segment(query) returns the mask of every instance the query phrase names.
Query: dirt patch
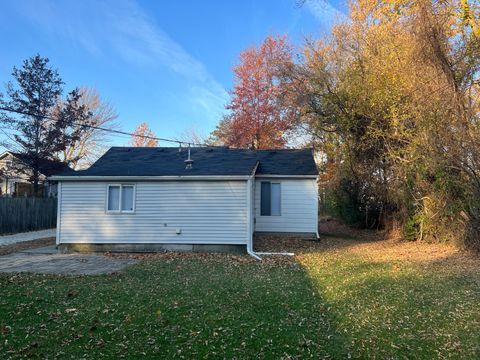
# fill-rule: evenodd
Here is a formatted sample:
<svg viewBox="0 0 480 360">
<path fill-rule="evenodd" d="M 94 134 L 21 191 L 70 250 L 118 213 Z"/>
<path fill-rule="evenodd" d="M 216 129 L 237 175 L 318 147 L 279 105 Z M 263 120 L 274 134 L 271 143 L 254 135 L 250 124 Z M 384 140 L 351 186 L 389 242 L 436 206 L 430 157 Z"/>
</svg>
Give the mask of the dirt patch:
<svg viewBox="0 0 480 360">
<path fill-rule="evenodd" d="M 47 246 L 55 244 L 55 240 L 54 236 L 49 238 L 39 239 L 29 241 L 25 241 L 13 244 L 0 246 L 0 256 L 9 254 L 17 252 L 24 250 L 35 248 Z"/>
<path fill-rule="evenodd" d="M 280 235 L 255 235 L 254 242 L 254 250 L 261 252 L 292 252 L 296 253 L 315 252 L 331 250 L 339 250 L 339 249 L 365 243 L 375 242 L 383 239 L 384 233 L 378 231 L 357 229 L 346 225 L 330 218 L 322 218 L 319 223 L 319 229 L 320 239 L 316 239 L 297 237 L 284 237 Z"/>
<path fill-rule="evenodd" d="M 329 217 L 319 219 L 319 230 L 320 236 L 348 238 L 363 239 L 371 239 L 369 240 L 377 239 L 377 240 L 382 238 L 385 232 L 374 230 L 368 230 L 355 228 L 342 223 L 334 219 Z"/>
<path fill-rule="evenodd" d="M 480 257 L 447 244 L 435 244 L 418 241 L 414 242 L 397 240 L 397 238 L 387 238 L 388 234 L 384 232 L 351 228 L 334 220 L 321 220 L 320 225 L 320 240 L 297 237 L 287 237 L 279 235 L 256 235 L 254 241 L 254 252 L 291 252 L 297 256 L 261 255 L 263 261 L 259 262 L 249 255 L 238 255 L 219 253 L 200 253 L 176 252 L 154 253 L 105 253 L 106 256 L 121 259 L 132 259 L 142 261 L 161 259 L 168 261 L 194 258 L 206 261 L 225 262 L 235 265 L 246 263 L 250 264 L 259 263 L 267 265 L 272 264 L 288 265 L 294 263 L 306 254 L 317 255 L 327 254 L 340 257 L 352 255 L 370 262 L 386 262 L 415 263 L 423 267 L 439 267 L 448 268 L 454 271 L 478 271 L 480 267 Z"/>
<path fill-rule="evenodd" d="M 326 254 L 341 257 L 352 255 L 368 262 L 392 262 L 400 264 L 414 263 L 420 266 L 430 268 L 434 271 L 439 268 L 457 273 L 477 272 L 480 267 L 480 256 L 458 248 L 453 245 L 442 243 L 430 243 L 419 241 L 405 241 L 389 237 L 389 233 L 351 228 L 334 220 L 327 221 L 323 220 L 320 224 L 320 240 L 296 238 L 289 238 L 278 236 L 257 236 L 254 241 L 254 251 L 283 252 L 291 252 L 295 253 L 297 260 L 306 254 L 313 254 L 317 255 Z"/>
<path fill-rule="evenodd" d="M 237 255 L 225 253 L 192 252 L 159 252 L 157 253 L 105 253 L 102 255 L 117 259 L 131 259 L 139 261 L 148 261 L 161 259 L 167 262 L 179 260 L 195 259 L 200 261 L 228 263 L 233 265 L 248 264 L 255 264 L 268 265 L 272 264 L 276 265 L 289 264 L 295 264 L 294 257 L 286 256 L 268 255 L 261 255 L 262 260 L 261 262 L 249 255 Z"/>
<path fill-rule="evenodd" d="M 289 237 L 283 237 L 280 235 L 262 235 L 260 236 L 255 236 L 253 243 L 254 245 L 254 251 L 259 252 L 312 252 L 317 250 L 321 248 L 322 242 L 321 240 L 303 238 Z"/>
</svg>

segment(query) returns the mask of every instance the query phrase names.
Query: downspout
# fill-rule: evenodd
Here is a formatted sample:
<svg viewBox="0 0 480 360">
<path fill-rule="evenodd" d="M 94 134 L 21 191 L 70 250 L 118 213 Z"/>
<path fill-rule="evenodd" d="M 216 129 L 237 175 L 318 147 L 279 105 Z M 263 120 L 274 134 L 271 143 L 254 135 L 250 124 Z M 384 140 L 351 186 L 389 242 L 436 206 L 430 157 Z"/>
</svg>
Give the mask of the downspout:
<svg viewBox="0 0 480 360">
<path fill-rule="evenodd" d="M 258 260 L 262 260 L 259 255 L 275 255 L 294 256 L 294 253 L 280 252 L 253 252 L 253 235 L 252 220 L 255 214 L 252 210 L 254 210 L 254 206 L 252 206 L 255 198 L 255 194 L 253 192 L 254 187 L 253 187 L 255 180 L 255 174 L 259 164 L 258 160 L 247 182 L 248 191 L 247 196 L 249 216 L 248 233 L 247 249 L 247 253 Z"/>
<path fill-rule="evenodd" d="M 295 256 L 295 254 L 294 253 L 284 252 L 256 252 L 257 255 L 274 255 L 291 256 Z"/>
<path fill-rule="evenodd" d="M 252 172 L 247 181 L 247 209 L 248 213 L 247 236 L 247 253 L 251 256 L 258 260 L 262 260 L 253 250 L 253 220 L 254 216 L 253 209 L 254 194 L 252 194 L 254 188 L 253 187 L 255 174 L 259 164 L 259 161 L 257 161 Z"/>
<path fill-rule="evenodd" d="M 57 217 L 56 238 L 56 245 L 57 249 L 60 244 L 61 228 L 61 221 L 62 211 L 61 207 L 62 203 L 62 183 L 63 182 L 59 181 L 57 187 Z"/>
</svg>

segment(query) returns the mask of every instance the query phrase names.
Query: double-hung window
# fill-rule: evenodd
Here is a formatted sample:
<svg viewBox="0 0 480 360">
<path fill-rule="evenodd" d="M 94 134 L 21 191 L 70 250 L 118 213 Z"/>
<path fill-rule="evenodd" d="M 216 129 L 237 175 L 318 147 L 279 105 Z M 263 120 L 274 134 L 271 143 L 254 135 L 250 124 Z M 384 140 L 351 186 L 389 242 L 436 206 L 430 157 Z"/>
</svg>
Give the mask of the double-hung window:
<svg viewBox="0 0 480 360">
<path fill-rule="evenodd" d="M 281 184 L 267 181 L 261 181 L 261 216 L 281 216 Z"/>
<path fill-rule="evenodd" d="M 127 184 L 113 184 L 107 186 L 107 213 L 133 213 L 135 210 L 135 185 Z"/>
</svg>

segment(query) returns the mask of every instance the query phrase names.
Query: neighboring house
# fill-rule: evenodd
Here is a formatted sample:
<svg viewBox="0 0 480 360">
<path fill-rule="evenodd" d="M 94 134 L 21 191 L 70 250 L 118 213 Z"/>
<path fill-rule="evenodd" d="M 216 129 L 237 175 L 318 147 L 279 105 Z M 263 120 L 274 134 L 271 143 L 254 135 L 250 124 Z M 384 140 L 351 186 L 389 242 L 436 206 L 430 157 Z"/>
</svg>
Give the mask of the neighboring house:
<svg viewBox="0 0 480 360">
<path fill-rule="evenodd" d="M 22 171 L 18 171 L 19 167 L 27 168 L 22 159 L 22 155 L 21 154 L 9 151 L 6 151 L 0 155 L 0 196 L 29 196 L 33 194 L 33 187 L 29 180 L 29 172 L 25 173 Z M 42 160 L 39 167 L 40 171 L 40 186 L 45 196 L 55 196 L 57 192 L 57 183 L 52 181 L 47 180 L 47 178 L 58 173 L 64 173 L 72 170 L 65 163 L 49 160 Z"/>
<path fill-rule="evenodd" d="M 246 150 L 222 148 L 191 148 L 191 161 L 186 148 L 129 148 L 113 147 L 87 170 L 53 176 L 52 180 L 59 181 L 57 242 L 62 248 L 73 249 L 125 250 L 142 251 L 169 248 L 164 244 L 182 244 L 185 249 L 196 249 L 203 245 L 240 245 L 252 253 L 252 237 L 254 232 L 297 233 L 318 236 L 318 209 L 317 170 L 311 150 Z"/>
</svg>

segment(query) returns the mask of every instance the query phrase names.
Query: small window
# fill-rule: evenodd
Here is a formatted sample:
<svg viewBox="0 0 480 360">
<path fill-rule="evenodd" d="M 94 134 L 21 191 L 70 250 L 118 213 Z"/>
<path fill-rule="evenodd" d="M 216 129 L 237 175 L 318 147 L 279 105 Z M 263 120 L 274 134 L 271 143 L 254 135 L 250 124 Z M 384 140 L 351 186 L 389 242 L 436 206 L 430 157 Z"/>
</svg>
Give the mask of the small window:
<svg viewBox="0 0 480 360">
<path fill-rule="evenodd" d="M 135 185 L 108 185 L 107 202 L 107 212 L 118 213 L 130 213 L 134 212 L 135 194 Z"/>
<path fill-rule="evenodd" d="M 108 211 L 119 211 L 120 195 L 120 190 L 121 186 L 109 186 L 108 189 L 108 208 L 107 206 Z"/>
<path fill-rule="evenodd" d="M 281 198 L 280 187 L 280 183 L 271 183 L 271 215 L 274 216 L 280 216 L 281 214 Z"/>
<path fill-rule="evenodd" d="M 281 216 L 281 187 L 280 183 L 261 182 L 261 216 Z"/>
<path fill-rule="evenodd" d="M 121 198 L 122 200 L 121 205 L 122 203 L 121 210 L 124 211 L 133 211 L 133 207 L 134 187 L 132 186 L 122 186 L 122 194 Z"/>
</svg>

